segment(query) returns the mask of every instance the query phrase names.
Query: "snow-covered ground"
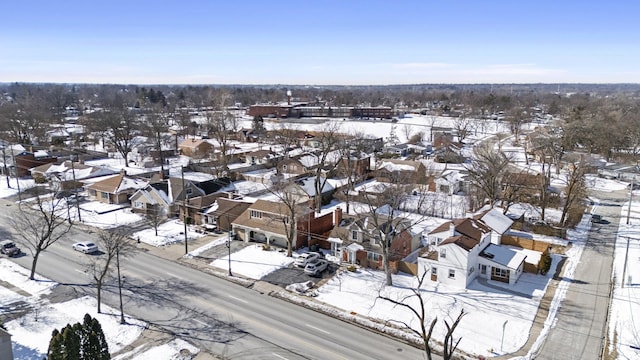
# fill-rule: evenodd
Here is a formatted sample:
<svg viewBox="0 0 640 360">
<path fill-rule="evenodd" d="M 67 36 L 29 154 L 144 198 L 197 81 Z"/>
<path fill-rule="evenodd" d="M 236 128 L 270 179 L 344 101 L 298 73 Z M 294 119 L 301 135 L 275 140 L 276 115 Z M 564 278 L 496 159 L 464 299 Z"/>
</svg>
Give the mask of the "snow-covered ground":
<svg viewBox="0 0 640 360">
<path fill-rule="evenodd" d="M 120 324 L 119 311 L 103 304 L 101 314 L 97 313 L 97 299 L 87 296 L 60 303 L 50 303 L 46 297 L 58 284 L 40 276 L 36 276 L 37 281 L 27 280 L 30 271 L 6 259 L 0 259 L 0 273 L 4 282 L 9 284 L 14 288 L 0 287 L 0 314 L 13 311 L 13 305 L 23 302 L 29 304 L 29 310 L 25 315 L 3 324 L 12 336 L 14 360 L 40 360 L 45 356 L 53 329 L 60 329 L 70 323 L 82 322 L 84 315 L 88 313 L 99 321 L 104 332 L 111 353 L 117 352 L 135 341 L 146 327 L 146 323 L 125 314 L 126 324 Z M 181 339 L 176 339 L 166 344 L 157 346 L 145 345 L 115 358 L 119 360 L 184 359 L 180 355 L 186 349 L 192 354 L 197 354 L 200 350 Z"/>
<path fill-rule="evenodd" d="M 291 257 L 286 257 L 286 253 L 275 247 L 272 247 L 268 250 L 263 250 L 262 244 L 256 244 L 247 247 L 237 252 L 231 254 L 231 268 L 234 273 L 253 279 L 260 279 L 266 275 L 276 270 L 290 265 L 295 260 Z M 228 271 L 228 255 L 211 262 L 212 266 Z"/>
<path fill-rule="evenodd" d="M 608 334 L 610 341 L 609 353 L 617 352 L 617 359 L 640 359 L 640 220 L 640 201 L 633 200 L 631 204 L 631 215 L 627 226 L 626 219 L 629 207 L 628 201 L 622 206 L 621 215 L 621 221 L 615 246 L 613 280 L 615 284 L 611 306 Z M 633 198 L 638 198 L 636 190 Z"/>
<path fill-rule="evenodd" d="M 134 239 L 140 239 L 140 241 L 156 247 L 170 245 L 176 243 L 184 243 L 184 223 L 176 219 L 170 220 L 158 225 L 157 234 L 153 227 L 136 232 L 130 236 Z M 192 226 L 187 225 L 187 239 L 196 239 L 205 235 L 196 231 Z"/>
</svg>

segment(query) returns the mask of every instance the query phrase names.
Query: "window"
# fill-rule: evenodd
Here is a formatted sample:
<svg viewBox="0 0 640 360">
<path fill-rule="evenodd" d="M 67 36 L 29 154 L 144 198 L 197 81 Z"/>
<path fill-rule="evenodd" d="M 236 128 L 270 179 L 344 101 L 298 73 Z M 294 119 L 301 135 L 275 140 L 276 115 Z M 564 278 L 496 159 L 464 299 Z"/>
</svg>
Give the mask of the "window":
<svg viewBox="0 0 640 360">
<path fill-rule="evenodd" d="M 109 198 L 109 194 L 106 192 L 101 192 L 101 198 L 105 198 L 103 199 Z"/>
<path fill-rule="evenodd" d="M 368 260 L 371 261 L 378 262 L 381 257 L 379 254 L 372 252 L 368 252 L 367 255 Z"/>
<path fill-rule="evenodd" d="M 442 258 L 446 258 L 446 249 L 442 248 L 441 250 L 440 248 L 440 257 Z"/>
<path fill-rule="evenodd" d="M 192 195 L 193 191 L 191 188 L 187 188 L 186 191 L 186 195 L 188 196 Z"/>
<path fill-rule="evenodd" d="M 136 201 L 133 203 L 133 207 L 137 209 L 143 209 L 144 207 L 144 203 L 142 202 Z"/>
<path fill-rule="evenodd" d="M 437 275 L 437 269 L 436 267 L 432 267 L 431 270 L 431 274 L 433 275 Z"/>
<path fill-rule="evenodd" d="M 507 279 L 508 277 L 508 272 L 507 270 L 494 267 L 493 269 L 492 267 L 493 276 Z"/>
<path fill-rule="evenodd" d="M 262 217 L 262 212 L 254 210 L 250 210 L 250 218 L 254 218 L 261 219 Z"/>
<path fill-rule="evenodd" d="M 282 166 L 283 171 L 286 171 L 287 169 L 287 165 L 286 164 Z"/>
<path fill-rule="evenodd" d="M 351 240 L 356 241 L 358 241 L 358 231 L 354 230 L 351 233 Z"/>
<path fill-rule="evenodd" d="M 449 271 L 449 278 L 454 279 L 455 279 L 455 270 L 451 269 Z"/>
<path fill-rule="evenodd" d="M 485 265 L 481 265 L 481 274 L 486 274 L 487 266 Z"/>
</svg>

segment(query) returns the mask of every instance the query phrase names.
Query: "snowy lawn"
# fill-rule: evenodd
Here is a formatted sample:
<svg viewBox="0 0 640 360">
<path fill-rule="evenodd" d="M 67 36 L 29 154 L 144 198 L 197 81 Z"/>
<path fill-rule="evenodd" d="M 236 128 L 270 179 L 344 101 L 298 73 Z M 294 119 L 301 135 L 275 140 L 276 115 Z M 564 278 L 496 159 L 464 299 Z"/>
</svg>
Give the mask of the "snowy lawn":
<svg viewBox="0 0 640 360">
<path fill-rule="evenodd" d="M 26 359 L 31 354 L 37 353 L 41 359 L 47 351 L 52 331 L 56 329 L 60 329 L 70 323 L 82 322 L 83 318 L 86 312 L 100 322 L 111 353 L 118 351 L 135 340 L 143 332 L 146 323 L 127 317 L 127 324 L 120 324 L 118 311 L 103 304 L 103 314 L 97 314 L 97 300 L 91 297 L 83 297 L 62 303 L 50 304 L 43 304 L 21 318 L 7 322 L 5 325 L 11 334 L 14 345 L 14 358 L 19 359 Z M 23 352 L 28 356 L 23 356 Z"/>
<path fill-rule="evenodd" d="M 134 239 L 140 239 L 140 241 L 157 247 L 184 242 L 184 223 L 176 219 L 173 219 L 158 225 L 157 234 L 153 227 L 136 232 L 130 236 Z M 194 239 L 204 236 L 204 234 L 196 232 L 192 226 L 187 226 L 187 239 Z"/>
<path fill-rule="evenodd" d="M 7 186 L 7 180 L 5 176 L 0 176 L 0 198 L 4 198 L 12 196 L 18 194 L 18 185 L 22 191 L 35 186 L 35 181 L 32 179 L 19 179 L 19 185 L 15 178 L 10 177 L 9 182 L 10 187 Z"/>
<path fill-rule="evenodd" d="M 552 268 L 548 276 L 523 274 L 516 285 L 510 287 L 497 282 L 489 282 L 494 286 L 504 288 L 503 291 L 485 287 L 476 281 L 471 284 L 469 289 L 463 290 L 436 284 L 426 280 L 422 292 L 427 308 L 427 314 L 431 320 L 435 315 L 439 320 L 434 330 L 433 338 L 442 341 L 446 330 L 443 320 L 452 321 L 463 308 L 466 313 L 455 334 L 461 337 L 460 349 L 481 355 L 492 355 L 491 350 L 499 351 L 503 324 L 507 322 L 503 349 L 503 353 L 513 352 L 519 349 L 526 341 L 541 298 L 559 260 L 559 256 L 554 256 Z M 320 288 L 316 299 L 347 311 L 386 321 L 404 322 L 418 330 L 419 322 L 409 310 L 377 298 L 379 294 L 399 300 L 411 294 L 409 289 L 417 287 L 418 281 L 414 276 L 403 274 L 393 275 L 394 287 L 384 286 L 384 272 L 362 269 L 357 272 L 345 272 L 335 277 Z M 418 309 L 418 299 L 414 297 L 402 301 Z"/>
<path fill-rule="evenodd" d="M 260 279 L 266 275 L 278 269 L 287 267 L 294 261 L 294 257 L 286 257 L 286 252 L 282 252 L 273 247 L 269 250 L 265 251 L 260 243 L 246 248 L 231 254 L 231 268 L 233 272 L 253 279 Z M 211 265 L 224 270 L 228 270 L 228 256 L 212 261 Z"/>
</svg>

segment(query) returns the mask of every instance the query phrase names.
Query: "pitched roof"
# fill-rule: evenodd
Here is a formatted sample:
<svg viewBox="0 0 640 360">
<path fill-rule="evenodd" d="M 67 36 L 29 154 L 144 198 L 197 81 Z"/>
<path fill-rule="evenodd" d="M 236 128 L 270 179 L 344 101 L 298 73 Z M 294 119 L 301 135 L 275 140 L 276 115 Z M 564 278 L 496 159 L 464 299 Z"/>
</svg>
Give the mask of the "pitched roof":
<svg viewBox="0 0 640 360">
<path fill-rule="evenodd" d="M 463 221 L 456 225 L 455 230 L 457 232 L 464 235 L 477 240 L 481 240 L 484 234 L 490 233 L 491 229 L 486 225 L 482 222 L 474 219 L 469 218 L 465 218 Z"/>
<path fill-rule="evenodd" d="M 87 186 L 87 188 L 92 190 L 114 194 L 129 190 L 135 190 L 143 188 L 147 185 L 146 181 L 129 178 L 122 173 L 103 180 L 99 181 Z"/>
<path fill-rule="evenodd" d="M 438 246 L 441 246 L 449 244 L 454 244 L 458 246 L 467 251 L 469 251 L 479 244 L 479 241 L 464 235 L 458 235 L 456 236 L 450 237 L 441 242 Z"/>
<path fill-rule="evenodd" d="M 513 225 L 513 220 L 495 208 L 494 208 L 485 212 L 480 218 L 480 220 L 493 230 L 499 234 L 503 234 Z"/>
<path fill-rule="evenodd" d="M 180 148 L 196 148 L 206 143 L 210 146 L 213 146 L 204 139 L 197 139 L 187 138 L 182 141 L 179 145 Z"/>
</svg>

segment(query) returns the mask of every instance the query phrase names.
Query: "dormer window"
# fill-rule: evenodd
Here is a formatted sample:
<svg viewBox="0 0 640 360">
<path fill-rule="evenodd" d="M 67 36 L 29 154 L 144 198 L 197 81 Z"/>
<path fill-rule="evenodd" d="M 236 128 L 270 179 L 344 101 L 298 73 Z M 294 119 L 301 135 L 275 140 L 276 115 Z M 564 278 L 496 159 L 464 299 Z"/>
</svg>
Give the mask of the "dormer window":
<svg viewBox="0 0 640 360">
<path fill-rule="evenodd" d="M 254 210 L 250 210 L 250 218 L 254 218 L 261 219 L 262 217 L 262 212 L 260 211 Z"/>
<path fill-rule="evenodd" d="M 358 231 L 354 230 L 352 230 L 351 233 L 351 240 L 354 241 L 358 241 Z"/>
<path fill-rule="evenodd" d="M 441 250 L 440 248 L 440 257 L 442 258 L 446 258 L 446 249 L 442 248 Z"/>
</svg>

